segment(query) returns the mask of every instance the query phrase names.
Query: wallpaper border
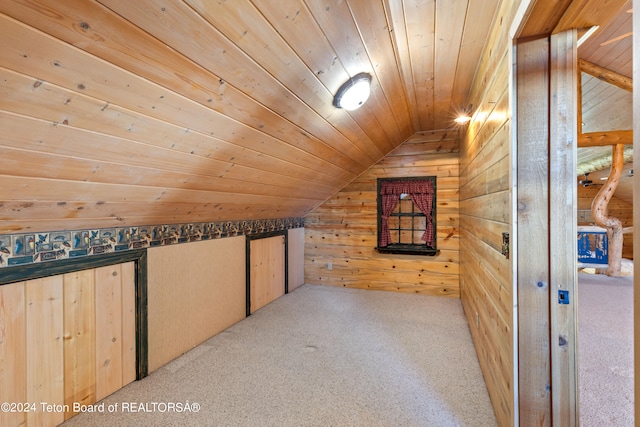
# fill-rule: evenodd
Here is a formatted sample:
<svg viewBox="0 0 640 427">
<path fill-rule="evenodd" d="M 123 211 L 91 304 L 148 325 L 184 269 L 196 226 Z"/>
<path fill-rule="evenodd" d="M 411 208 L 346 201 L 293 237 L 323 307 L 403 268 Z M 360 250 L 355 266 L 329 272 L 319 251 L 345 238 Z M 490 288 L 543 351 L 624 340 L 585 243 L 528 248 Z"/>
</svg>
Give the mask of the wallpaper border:
<svg viewBox="0 0 640 427">
<path fill-rule="evenodd" d="M 131 250 L 229 237 L 255 234 L 304 227 L 304 218 L 293 217 L 291 218 L 224 221 L 109 228 L 102 228 L 0 235 L 0 268 L 20 265 L 54 261 Z"/>
</svg>

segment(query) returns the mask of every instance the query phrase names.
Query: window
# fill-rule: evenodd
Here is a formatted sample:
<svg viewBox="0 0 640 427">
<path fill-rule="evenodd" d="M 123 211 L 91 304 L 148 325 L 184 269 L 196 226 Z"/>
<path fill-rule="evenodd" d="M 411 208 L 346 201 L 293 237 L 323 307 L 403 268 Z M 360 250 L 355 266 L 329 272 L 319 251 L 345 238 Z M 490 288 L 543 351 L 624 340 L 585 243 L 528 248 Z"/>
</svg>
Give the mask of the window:
<svg viewBox="0 0 640 427">
<path fill-rule="evenodd" d="M 378 245 L 377 250 L 381 253 L 388 253 L 426 255 L 436 255 L 438 251 L 436 245 L 436 177 L 431 175 L 426 177 L 396 178 L 381 178 L 377 180 L 378 226 Z"/>
</svg>

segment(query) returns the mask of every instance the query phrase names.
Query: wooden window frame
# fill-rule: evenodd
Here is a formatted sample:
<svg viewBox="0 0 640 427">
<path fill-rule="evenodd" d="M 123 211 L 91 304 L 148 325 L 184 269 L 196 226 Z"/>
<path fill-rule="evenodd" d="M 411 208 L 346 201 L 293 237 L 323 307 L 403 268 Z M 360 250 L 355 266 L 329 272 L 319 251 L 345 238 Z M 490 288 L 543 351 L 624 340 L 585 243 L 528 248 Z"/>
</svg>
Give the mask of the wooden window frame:
<svg viewBox="0 0 640 427">
<path fill-rule="evenodd" d="M 436 206 L 437 206 L 436 199 L 437 190 L 436 181 L 436 176 L 422 176 L 420 177 L 380 178 L 377 179 L 377 190 L 376 194 L 377 206 L 377 245 L 375 249 L 380 253 L 387 254 L 399 254 L 429 256 L 436 256 L 441 252 L 437 249 Z M 434 190 L 433 195 L 433 201 L 431 211 L 432 223 L 435 237 L 433 247 L 427 246 L 426 243 L 415 243 L 409 244 L 397 242 L 383 247 L 380 246 L 382 227 L 382 199 L 380 195 L 382 186 L 384 182 L 392 182 L 394 181 L 431 181 Z M 425 231 L 415 227 L 415 217 L 426 217 L 412 202 L 412 213 L 397 213 L 392 215 L 399 217 L 412 217 L 411 224 L 412 242 L 415 231 Z M 397 228 L 398 231 L 403 228 Z"/>
</svg>

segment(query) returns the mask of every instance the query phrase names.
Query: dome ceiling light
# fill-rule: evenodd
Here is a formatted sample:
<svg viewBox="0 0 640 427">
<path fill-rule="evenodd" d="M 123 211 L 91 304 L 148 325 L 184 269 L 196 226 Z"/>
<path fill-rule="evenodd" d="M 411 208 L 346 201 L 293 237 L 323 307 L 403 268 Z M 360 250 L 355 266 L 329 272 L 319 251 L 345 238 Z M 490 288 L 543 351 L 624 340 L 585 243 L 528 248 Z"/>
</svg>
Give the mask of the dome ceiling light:
<svg viewBox="0 0 640 427">
<path fill-rule="evenodd" d="M 338 90 L 334 98 L 333 103 L 335 107 L 347 110 L 355 110 L 364 104 L 370 95 L 370 87 L 372 78 L 370 74 L 363 72 L 352 77 L 343 84 Z"/>
</svg>

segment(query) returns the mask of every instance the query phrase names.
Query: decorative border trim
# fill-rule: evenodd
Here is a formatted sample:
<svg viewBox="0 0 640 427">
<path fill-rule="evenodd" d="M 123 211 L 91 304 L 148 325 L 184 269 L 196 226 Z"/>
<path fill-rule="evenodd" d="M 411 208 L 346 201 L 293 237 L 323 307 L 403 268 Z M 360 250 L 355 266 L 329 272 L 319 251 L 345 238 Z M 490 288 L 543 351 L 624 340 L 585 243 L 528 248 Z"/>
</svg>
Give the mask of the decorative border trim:
<svg viewBox="0 0 640 427">
<path fill-rule="evenodd" d="M 93 229 L 0 235 L 0 268 L 6 267 L 67 259 L 167 245 L 237 236 L 257 234 L 304 227 L 304 218 L 295 217 L 293 218 L 249 220 L 156 225 L 150 226 Z"/>
</svg>

